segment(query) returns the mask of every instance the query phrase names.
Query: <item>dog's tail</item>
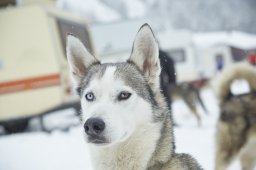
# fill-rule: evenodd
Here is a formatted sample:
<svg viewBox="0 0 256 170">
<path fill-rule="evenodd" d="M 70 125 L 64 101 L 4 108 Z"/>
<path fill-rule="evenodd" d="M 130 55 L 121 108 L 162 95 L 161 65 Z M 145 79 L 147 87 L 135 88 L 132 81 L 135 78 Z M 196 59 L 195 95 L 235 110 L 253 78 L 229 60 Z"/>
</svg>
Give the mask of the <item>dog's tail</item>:
<svg viewBox="0 0 256 170">
<path fill-rule="evenodd" d="M 252 91 L 256 92 L 256 67 L 244 62 L 239 62 L 241 63 L 236 63 L 224 69 L 219 76 L 216 81 L 216 89 L 215 89 L 220 103 L 222 103 L 228 98 L 233 95 L 232 94 L 230 88 L 232 82 L 236 79 L 243 79 L 247 81 L 249 85 L 251 91 Z"/>
</svg>

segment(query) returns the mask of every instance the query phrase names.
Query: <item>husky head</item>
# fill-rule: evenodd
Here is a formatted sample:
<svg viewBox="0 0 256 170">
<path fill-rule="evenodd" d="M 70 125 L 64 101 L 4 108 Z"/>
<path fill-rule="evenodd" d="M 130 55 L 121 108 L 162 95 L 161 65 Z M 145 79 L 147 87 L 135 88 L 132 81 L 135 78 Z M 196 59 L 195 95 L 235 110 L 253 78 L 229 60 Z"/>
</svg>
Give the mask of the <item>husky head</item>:
<svg viewBox="0 0 256 170">
<path fill-rule="evenodd" d="M 133 135 L 136 130 L 145 131 L 145 126 L 154 128 L 157 120 L 153 113 L 158 104 L 155 99 L 155 95 L 159 90 L 159 85 L 160 63 L 158 57 L 158 46 L 151 29 L 148 24 L 144 24 L 138 32 L 135 38 L 131 55 L 127 62 L 119 63 L 106 63 L 102 64 L 96 57 L 89 53 L 80 40 L 70 35 L 67 38 L 67 56 L 75 86 L 80 94 L 82 111 L 82 116 L 87 142 L 98 145 L 109 145 L 124 141 Z"/>
</svg>

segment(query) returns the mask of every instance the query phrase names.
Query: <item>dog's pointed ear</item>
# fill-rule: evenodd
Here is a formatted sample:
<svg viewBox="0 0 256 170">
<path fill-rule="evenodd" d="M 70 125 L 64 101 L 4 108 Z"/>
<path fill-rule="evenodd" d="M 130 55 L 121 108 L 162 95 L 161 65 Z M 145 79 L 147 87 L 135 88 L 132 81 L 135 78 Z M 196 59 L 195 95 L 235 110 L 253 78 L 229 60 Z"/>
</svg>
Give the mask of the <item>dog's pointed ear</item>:
<svg viewBox="0 0 256 170">
<path fill-rule="evenodd" d="M 81 41 L 77 38 L 71 35 L 68 35 L 67 38 L 67 43 L 66 50 L 67 58 L 70 68 L 72 78 L 74 82 L 76 88 L 79 87 L 83 77 L 86 76 L 86 75 L 88 71 L 88 67 L 95 63 L 99 62 L 99 60 L 91 54 L 88 51 Z"/>
<path fill-rule="evenodd" d="M 160 65 L 159 56 L 159 48 L 153 33 L 152 30 L 148 24 L 144 24 L 139 30 L 135 38 L 133 45 L 132 53 L 128 61 L 130 61 L 136 64 L 143 73 L 146 78 L 151 86 L 159 86 L 159 77 L 161 69 Z"/>
</svg>

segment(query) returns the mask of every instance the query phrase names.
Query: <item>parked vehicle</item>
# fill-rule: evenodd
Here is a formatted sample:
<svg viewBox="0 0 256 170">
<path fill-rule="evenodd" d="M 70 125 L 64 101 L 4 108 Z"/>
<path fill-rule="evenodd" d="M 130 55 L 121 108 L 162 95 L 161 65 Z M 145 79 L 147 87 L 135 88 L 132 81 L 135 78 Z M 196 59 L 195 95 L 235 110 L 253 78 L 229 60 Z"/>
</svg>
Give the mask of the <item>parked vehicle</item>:
<svg viewBox="0 0 256 170">
<path fill-rule="evenodd" d="M 65 54 L 65 35 L 69 32 L 80 37 L 83 42 L 93 51 L 89 33 L 86 26 L 86 22 L 77 19 L 69 14 L 62 13 L 52 9 L 48 9 L 37 5 L 27 5 L 29 6 L 15 7 L 0 10 L 0 74 L 0 125 L 4 126 L 5 130 L 9 132 L 23 131 L 27 126 L 30 119 L 34 117 L 41 117 L 46 114 L 59 109 L 64 109 L 69 107 L 73 107 L 78 111 L 80 106 L 77 98 L 74 94 L 70 87 L 70 83 L 68 69 Z"/>
</svg>

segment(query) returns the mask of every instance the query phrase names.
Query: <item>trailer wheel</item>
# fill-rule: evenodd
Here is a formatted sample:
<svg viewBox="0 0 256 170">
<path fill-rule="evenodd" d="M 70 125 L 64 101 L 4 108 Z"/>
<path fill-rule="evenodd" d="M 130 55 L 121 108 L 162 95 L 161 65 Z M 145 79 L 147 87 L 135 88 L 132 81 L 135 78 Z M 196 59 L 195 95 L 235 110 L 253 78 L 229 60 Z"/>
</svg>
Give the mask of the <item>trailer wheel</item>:
<svg viewBox="0 0 256 170">
<path fill-rule="evenodd" d="M 9 134 L 12 133 L 24 132 L 27 128 L 28 127 L 29 119 L 24 119 L 20 120 L 17 120 L 9 122 L 3 125 L 6 132 L 7 133 Z"/>
</svg>

